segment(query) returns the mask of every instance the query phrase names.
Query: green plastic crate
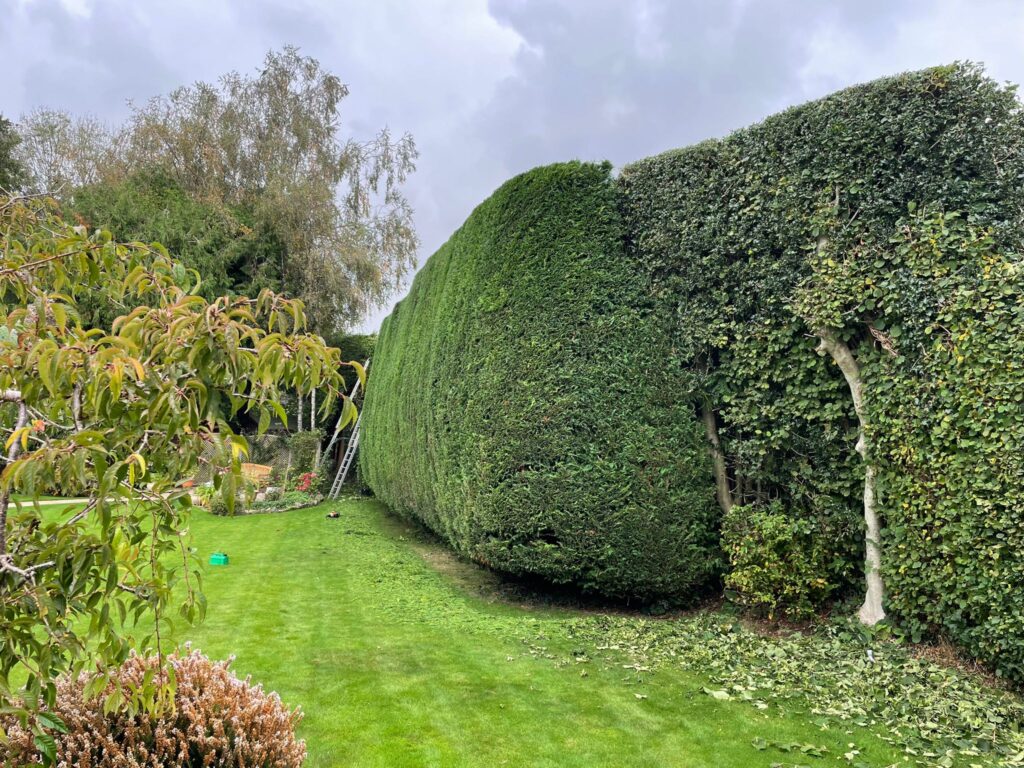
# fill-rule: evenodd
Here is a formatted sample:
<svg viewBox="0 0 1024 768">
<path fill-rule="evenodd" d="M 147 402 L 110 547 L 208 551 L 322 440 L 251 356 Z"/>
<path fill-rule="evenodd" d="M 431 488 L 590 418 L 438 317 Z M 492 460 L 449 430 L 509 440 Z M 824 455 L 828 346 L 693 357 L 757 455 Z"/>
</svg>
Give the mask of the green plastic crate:
<svg viewBox="0 0 1024 768">
<path fill-rule="evenodd" d="M 229 565 L 229 558 L 227 554 L 220 552 L 216 552 L 211 555 L 209 563 L 212 565 Z"/>
</svg>

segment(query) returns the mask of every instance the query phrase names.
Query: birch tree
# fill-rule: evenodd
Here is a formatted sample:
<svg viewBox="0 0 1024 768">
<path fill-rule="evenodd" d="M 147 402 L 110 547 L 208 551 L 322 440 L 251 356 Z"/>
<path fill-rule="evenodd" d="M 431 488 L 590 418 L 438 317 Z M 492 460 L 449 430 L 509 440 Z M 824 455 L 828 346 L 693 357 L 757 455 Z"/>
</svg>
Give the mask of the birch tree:
<svg viewBox="0 0 1024 768">
<path fill-rule="evenodd" d="M 63 185 L 66 198 L 84 184 L 118 185 L 145 169 L 159 171 L 198 202 L 246 212 L 256 225 L 280 238 L 285 248 L 283 271 L 285 293 L 303 299 L 310 325 L 323 335 L 342 330 L 392 294 L 414 262 L 417 241 L 404 185 L 415 166 L 417 151 L 411 135 L 394 136 L 386 127 L 370 137 L 344 137 L 341 104 L 350 91 L 340 78 L 291 46 L 268 54 L 257 74 L 227 73 L 216 84 L 197 82 L 135 106 L 125 124 L 108 128 L 94 116 L 73 116 L 59 109 L 39 110 L 25 117 L 20 126 L 24 139 L 18 158 L 29 168 L 33 190 L 50 192 Z"/>
</svg>

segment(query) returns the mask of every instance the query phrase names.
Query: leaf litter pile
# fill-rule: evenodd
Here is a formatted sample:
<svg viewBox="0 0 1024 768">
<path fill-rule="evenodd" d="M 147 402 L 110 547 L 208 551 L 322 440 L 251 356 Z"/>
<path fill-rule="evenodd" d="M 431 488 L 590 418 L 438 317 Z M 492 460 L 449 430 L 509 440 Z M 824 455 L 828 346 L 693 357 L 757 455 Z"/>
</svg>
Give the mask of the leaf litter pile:
<svg viewBox="0 0 1024 768">
<path fill-rule="evenodd" d="M 980 677 L 921 658 L 897 641 L 867 638 L 854 622 L 831 622 L 811 634 L 792 633 L 784 636 L 767 636 L 746 628 L 736 618 L 720 612 L 703 612 L 672 620 L 652 620 L 621 616 L 592 616 L 571 620 L 567 629 L 572 642 L 592 650 L 575 652 L 576 657 L 593 656 L 653 672 L 668 665 L 677 665 L 711 680 L 703 693 L 716 699 L 744 701 L 759 709 L 783 708 L 786 703 L 808 710 L 823 729 L 865 727 L 905 752 L 909 764 L 929 767 L 1024 766 L 1024 699 L 1015 693 L 992 686 Z M 825 756 L 823 746 L 780 743 L 757 737 L 751 744 L 759 750 L 777 750 L 796 760 L 774 766 L 805 765 L 806 759 Z M 867 768 L 853 743 L 843 756 L 853 768 Z"/>
</svg>

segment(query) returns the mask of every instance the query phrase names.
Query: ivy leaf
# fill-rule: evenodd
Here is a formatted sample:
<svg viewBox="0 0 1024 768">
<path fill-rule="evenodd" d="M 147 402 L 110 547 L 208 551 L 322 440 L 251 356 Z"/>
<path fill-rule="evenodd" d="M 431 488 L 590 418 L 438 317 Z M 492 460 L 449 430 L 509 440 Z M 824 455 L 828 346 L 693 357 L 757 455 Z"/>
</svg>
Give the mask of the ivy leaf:
<svg viewBox="0 0 1024 768">
<path fill-rule="evenodd" d="M 711 689 L 703 686 L 703 692 L 708 695 L 717 700 L 730 700 L 732 697 L 727 691 L 719 689 Z"/>
</svg>

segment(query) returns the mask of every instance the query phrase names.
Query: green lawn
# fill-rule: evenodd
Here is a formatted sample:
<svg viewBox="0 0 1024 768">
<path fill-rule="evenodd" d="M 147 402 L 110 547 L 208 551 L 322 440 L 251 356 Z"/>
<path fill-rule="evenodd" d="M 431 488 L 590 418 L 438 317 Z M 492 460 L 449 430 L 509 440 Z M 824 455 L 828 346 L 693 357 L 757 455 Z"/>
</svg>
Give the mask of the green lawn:
<svg viewBox="0 0 1024 768">
<path fill-rule="evenodd" d="M 230 554 L 230 566 L 209 568 L 204 587 L 210 606 L 205 624 L 179 633 L 212 657 L 237 656 L 235 671 L 251 676 L 306 712 L 301 731 L 309 746 L 308 766 L 689 766 L 852 765 L 842 756 L 855 741 L 864 765 L 886 765 L 902 761 L 889 747 L 859 728 L 853 736 L 837 728 L 824 731 L 805 714 L 758 711 L 748 703 L 716 700 L 703 692 L 704 679 L 670 668 L 655 673 L 627 668 L 569 638 L 573 611 L 531 608 L 498 601 L 479 586 L 490 578 L 470 566 L 460 564 L 389 516 L 374 501 L 354 500 L 333 505 L 343 514 L 340 520 L 325 519 L 326 506 L 284 514 L 220 518 L 197 511 L 192 528 L 204 562 L 215 549 Z M 758 738 L 827 746 L 826 758 L 756 750 L 750 742 Z"/>
</svg>

